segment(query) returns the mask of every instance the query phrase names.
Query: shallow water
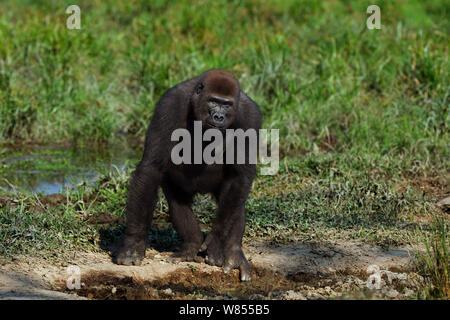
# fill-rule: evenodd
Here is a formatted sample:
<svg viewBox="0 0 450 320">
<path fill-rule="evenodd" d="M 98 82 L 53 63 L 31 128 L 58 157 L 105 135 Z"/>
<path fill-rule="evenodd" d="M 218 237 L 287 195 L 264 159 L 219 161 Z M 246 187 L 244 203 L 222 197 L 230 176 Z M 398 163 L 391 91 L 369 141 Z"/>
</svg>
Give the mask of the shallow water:
<svg viewBox="0 0 450 320">
<path fill-rule="evenodd" d="M 91 184 L 95 183 L 100 175 L 110 170 L 122 169 L 135 166 L 140 159 L 142 151 L 132 147 L 128 144 L 124 143 L 111 146 L 74 148 L 76 147 L 49 147 L 5 148 L 0 151 L 0 192 L 35 192 L 45 194 L 52 194 L 65 192 L 66 188 L 73 188 L 82 183 Z"/>
</svg>

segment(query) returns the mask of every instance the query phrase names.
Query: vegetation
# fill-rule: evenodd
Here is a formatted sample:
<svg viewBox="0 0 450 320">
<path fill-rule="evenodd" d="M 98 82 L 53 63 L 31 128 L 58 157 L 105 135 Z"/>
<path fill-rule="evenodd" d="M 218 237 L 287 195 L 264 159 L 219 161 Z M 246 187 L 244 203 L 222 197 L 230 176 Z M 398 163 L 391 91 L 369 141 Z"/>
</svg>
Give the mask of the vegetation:
<svg viewBox="0 0 450 320">
<path fill-rule="evenodd" d="M 381 30 L 368 30 L 366 25 L 368 1 L 251 0 L 243 1 L 78 0 L 81 11 L 81 30 L 67 30 L 65 9 L 74 1 L 3 0 L 0 5 L 0 178 L 18 182 L 9 173 L 21 168 L 40 170 L 77 169 L 81 164 L 68 161 L 63 151 L 13 152 L 12 145 L 60 145 L 102 147 L 107 149 L 125 137 L 142 142 L 156 102 L 167 88 L 211 68 L 222 68 L 234 72 L 244 89 L 261 107 L 265 128 L 280 129 L 280 172 L 275 176 L 258 176 L 248 203 L 246 241 L 257 238 L 275 242 L 356 240 L 373 243 L 384 247 L 422 243 L 426 250 L 418 254 L 419 268 L 431 285 L 424 293 L 425 298 L 448 298 L 448 216 L 433 204 L 449 192 L 450 113 L 448 109 L 450 91 L 449 64 L 450 4 L 446 0 L 376 1 L 381 9 Z M 102 215 L 123 220 L 129 169 L 107 170 L 100 169 L 104 175 L 92 186 L 81 183 L 76 190 L 68 191 L 55 202 L 45 195 L 0 192 L 0 255 L 10 258 L 20 254 L 35 255 L 51 252 L 57 257 L 74 249 L 97 250 L 119 238 L 124 228 L 118 219 L 110 223 L 97 223 Z M 156 246 L 173 245 L 179 240 L 169 225 L 165 225 L 167 205 L 160 199 L 156 219 L 163 227 L 151 229 Z M 208 197 L 198 197 L 194 209 L 203 224 L 212 220 L 214 205 Z M 30 156 L 19 163 L 11 160 L 23 155 Z"/>
<path fill-rule="evenodd" d="M 425 251 L 419 250 L 415 253 L 419 263 L 418 267 L 420 272 L 424 275 L 427 280 L 427 286 L 424 291 L 424 295 L 425 297 L 450 299 L 450 278 L 449 269 L 450 265 L 449 256 L 449 228 L 448 221 L 441 218 L 436 218 L 433 225 L 433 232 L 429 235 L 423 235 L 423 242 L 425 247 Z"/>
</svg>

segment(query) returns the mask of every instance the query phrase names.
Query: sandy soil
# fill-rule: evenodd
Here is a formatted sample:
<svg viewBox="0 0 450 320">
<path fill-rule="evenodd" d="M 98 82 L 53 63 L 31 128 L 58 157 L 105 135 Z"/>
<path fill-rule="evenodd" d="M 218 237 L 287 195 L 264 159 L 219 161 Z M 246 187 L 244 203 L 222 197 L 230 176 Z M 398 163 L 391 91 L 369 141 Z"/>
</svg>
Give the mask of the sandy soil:
<svg viewBox="0 0 450 320">
<path fill-rule="evenodd" d="M 146 258 L 141 266 L 120 266 L 112 263 L 110 255 L 106 253 L 74 253 L 73 258 L 63 263 L 52 263 L 38 258 L 21 258 L 0 266 L 0 299 L 185 299 L 189 298 L 202 299 L 334 299 L 350 298 L 379 299 L 400 299 L 412 296 L 424 279 L 411 271 L 411 259 L 407 248 L 401 248 L 386 250 L 359 243 L 335 243 L 324 245 L 311 245 L 303 244 L 283 246 L 274 246 L 261 242 L 243 248 L 252 266 L 252 282 L 240 283 L 237 270 L 227 275 L 223 274 L 222 269 L 202 263 L 186 262 L 176 264 L 166 261 L 172 252 L 159 252 L 154 249 L 147 249 Z M 80 288 L 71 290 L 67 286 L 67 281 L 70 277 L 67 268 L 72 265 L 78 266 L 80 271 Z M 372 282 L 368 284 L 368 278 L 371 276 Z M 378 275 L 378 282 L 372 280 Z M 379 269 L 377 274 L 370 275 Z M 378 286 L 375 290 L 373 283 Z"/>
</svg>

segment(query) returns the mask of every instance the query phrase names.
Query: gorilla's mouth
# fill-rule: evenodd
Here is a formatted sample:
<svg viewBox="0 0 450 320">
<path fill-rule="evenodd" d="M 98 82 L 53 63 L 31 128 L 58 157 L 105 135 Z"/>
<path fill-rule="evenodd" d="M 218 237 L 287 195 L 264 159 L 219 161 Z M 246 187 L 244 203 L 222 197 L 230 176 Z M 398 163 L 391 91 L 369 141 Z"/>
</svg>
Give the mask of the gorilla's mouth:
<svg viewBox="0 0 450 320">
<path fill-rule="evenodd" d="M 225 129 L 225 126 L 221 125 L 217 125 L 208 121 L 206 121 L 206 127 L 210 129 L 216 129 L 221 130 Z"/>
</svg>

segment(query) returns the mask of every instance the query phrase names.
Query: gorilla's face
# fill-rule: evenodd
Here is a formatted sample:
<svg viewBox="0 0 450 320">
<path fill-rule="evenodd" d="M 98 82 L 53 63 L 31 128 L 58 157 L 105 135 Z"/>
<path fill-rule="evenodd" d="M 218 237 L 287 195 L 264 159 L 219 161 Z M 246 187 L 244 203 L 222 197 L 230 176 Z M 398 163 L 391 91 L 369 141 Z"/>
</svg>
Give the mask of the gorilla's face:
<svg viewBox="0 0 450 320">
<path fill-rule="evenodd" d="M 202 121 L 202 125 L 207 128 L 227 129 L 231 126 L 236 116 L 239 100 L 239 86 L 235 78 L 230 74 L 223 72 L 214 70 L 206 73 L 199 81 L 196 86 L 193 95 L 194 111 L 196 119 Z"/>
<path fill-rule="evenodd" d="M 228 128 L 233 123 L 235 115 L 235 111 L 236 107 L 234 98 L 222 96 L 217 94 L 210 94 L 205 96 L 202 100 L 201 105 L 205 118 L 201 119 L 207 127 L 222 129 Z"/>
</svg>

